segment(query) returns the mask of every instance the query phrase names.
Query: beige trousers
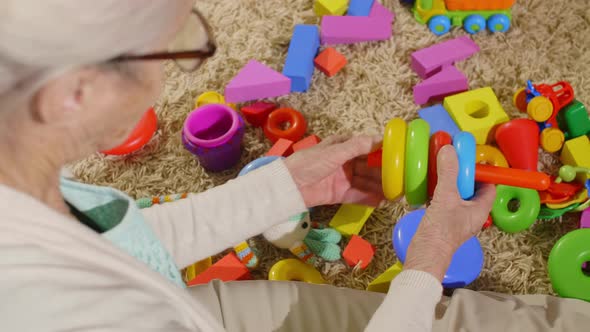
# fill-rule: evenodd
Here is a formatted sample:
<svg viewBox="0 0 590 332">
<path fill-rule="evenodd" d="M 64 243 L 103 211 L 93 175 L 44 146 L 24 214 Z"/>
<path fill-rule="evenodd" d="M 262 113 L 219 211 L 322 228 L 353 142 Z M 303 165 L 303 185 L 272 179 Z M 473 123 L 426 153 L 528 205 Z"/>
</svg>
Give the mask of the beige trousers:
<svg viewBox="0 0 590 332">
<path fill-rule="evenodd" d="M 244 281 L 229 283 L 215 281 L 207 285 L 189 288 L 189 292 L 207 306 L 213 315 L 231 332 L 297 331 L 308 332 L 319 331 L 326 332 L 363 331 L 372 316 L 383 300 L 385 294 L 296 282 L 258 281 Z M 444 297 L 436 309 L 433 331 L 491 331 L 495 332 L 558 331 L 590 331 L 590 302 L 539 295 L 513 296 L 487 292 L 476 292 L 468 290 L 457 290 L 452 297 Z M 395 321 L 391 321 L 391 331 L 395 331 Z"/>
</svg>

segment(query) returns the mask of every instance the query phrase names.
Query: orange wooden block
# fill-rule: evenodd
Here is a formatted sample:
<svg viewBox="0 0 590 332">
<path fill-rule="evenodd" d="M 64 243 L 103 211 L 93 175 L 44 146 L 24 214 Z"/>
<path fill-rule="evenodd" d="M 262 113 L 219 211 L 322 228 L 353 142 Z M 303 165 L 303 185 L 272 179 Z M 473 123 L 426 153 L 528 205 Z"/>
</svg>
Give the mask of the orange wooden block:
<svg viewBox="0 0 590 332">
<path fill-rule="evenodd" d="M 356 266 L 360 261 L 360 268 L 365 269 L 372 260 L 375 253 L 375 248 L 367 241 L 356 235 L 353 235 L 350 240 L 343 252 L 342 256 L 348 265 L 352 267 Z"/>
<path fill-rule="evenodd" d="M 266 153 L 266 156 L 273 156 L 286 157 L 293 153 L 293 146 L 294 142 L 283 138 L 279 138 L 281 139 L 277 140 L 270 150 Z"/>
<path fill-rule="evenodd" d="M 293 148 L 293 152 L 295 152 L 312 147 L 320 142 L 320 139 L 315 135 L 311 135 L 295 143 L 292 148 Z"/>
<path fill-rule="evenodd" d="M 314 62 L 316 67 L 325 74 L 330 77 L 332 77 L 346 65 L 347 59 L 340 53 L 333 48 L 329 47 L 323 51 L 315 58 Z"/>
<path fill-rule="evenodd" d="M 219 279 L 225 282 L 240 280 L 250 280 L 251 278 L 249 270 L 239 259 L 236 255 L 232 252 L 221 259 L 211 266 L 206 270 L 187 283 L 187 286 L 192 286 L 201 284 L 205 284 L 215 279 Z"/>
</svg>

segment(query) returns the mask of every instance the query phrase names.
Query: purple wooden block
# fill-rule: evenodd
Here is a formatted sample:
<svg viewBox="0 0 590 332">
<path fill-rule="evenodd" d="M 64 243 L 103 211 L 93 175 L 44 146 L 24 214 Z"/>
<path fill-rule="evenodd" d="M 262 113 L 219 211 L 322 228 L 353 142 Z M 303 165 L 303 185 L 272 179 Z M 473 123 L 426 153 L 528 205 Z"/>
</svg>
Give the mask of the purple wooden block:
<svg viewBox="0 0 590 332">
<path fill-rule="evenodd" d="M 375 0 L 371 9 L 371 11 L 369 15 L 370 18 L 374 18 L 383 19 L 389 21 L 390 23 L 394 21 L 395 17 L 395 14 L 376 0 Z"/>
<path fill-rule="evenodd" d="M 413 93 L 414 91 L 414 99 L 416 104 L 421 105 L 426 103 L 430 100 L 439 99 L 449 95 L 468 90 L 468 81 L 466 76 L 453 65 L 443 66 L 440 72 L 437 73 L 414 86 Z"/>
<path fill-rule="evenodd" d="M 426 78 L 437 72 L 441 68 L 446 65 L 454 64 L 456 61 L 460 61 L 466 59 L 480 50 L 479 46 L 467 36 L 462 36 L 457 38 L 436 44 L 412 53 L 411 58 L 411 68 L 422 78 Z"/>
<path fill-rule="evenodd" d="M 291 80 L 287 77 L 260 63 L 255 60 L 250 60 L 229 83 L 225 89 L 225 98 L 227 102 L 233 103 L 259 99 L 270 98 L 279 96 L 289 94 L 291 89 Z"/>
<path fill-rule="evenodd" d="M 590 228 L 590 208 L 587 208 L 582 212 L 580 220 L 580 228 Z"/>
<path fill-rule="evenodd" d="M 391 22 L 387 20 L 368 17 L 350 16 L 323 16 L 321 24 L 321 41 L 324 45 L 347 44 L 391 39 L 392 33 L 392 29 Z"/>
</svg>

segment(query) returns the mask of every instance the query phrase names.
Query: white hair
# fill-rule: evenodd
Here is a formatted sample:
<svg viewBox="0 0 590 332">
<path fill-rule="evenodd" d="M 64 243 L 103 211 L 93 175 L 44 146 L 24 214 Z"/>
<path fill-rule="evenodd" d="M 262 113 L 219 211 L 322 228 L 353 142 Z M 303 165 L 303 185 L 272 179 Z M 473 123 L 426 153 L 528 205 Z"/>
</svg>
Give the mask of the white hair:
<svg viewBox="0 0 590 332">
<path fill-rule="evenodd" d="M 173 20 L 177 19 L 179 1 L 158 0 L 0 0 L 0 112 L 9 105 L 13 105 L 17 99 L 23 101 L 30 97 L 48 78 L 70 68 L 89 64 L 100 63 L 131 51 L 140 52 L 155 41 L 160 39 L 165 32 L 169 32 Z"/>
</svg>

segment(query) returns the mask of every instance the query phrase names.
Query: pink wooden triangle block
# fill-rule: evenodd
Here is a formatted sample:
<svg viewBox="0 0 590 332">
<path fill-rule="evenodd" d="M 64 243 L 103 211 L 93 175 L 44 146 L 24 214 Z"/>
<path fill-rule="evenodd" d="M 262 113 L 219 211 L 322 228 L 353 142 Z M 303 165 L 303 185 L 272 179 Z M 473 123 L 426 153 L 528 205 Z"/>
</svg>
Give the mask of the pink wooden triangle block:
<svg viewBox="0 0 590 332">
<path fill-rule="evenodd" d="M 225 100 L 232 103 L 268 98 L 289 94 L 291 86 L 291 80 L 287 77 L 279 73 L 255 60 L 250 60 L 229 83 L 225 89 Z"/>
</svg>

